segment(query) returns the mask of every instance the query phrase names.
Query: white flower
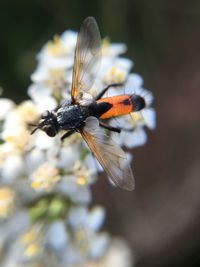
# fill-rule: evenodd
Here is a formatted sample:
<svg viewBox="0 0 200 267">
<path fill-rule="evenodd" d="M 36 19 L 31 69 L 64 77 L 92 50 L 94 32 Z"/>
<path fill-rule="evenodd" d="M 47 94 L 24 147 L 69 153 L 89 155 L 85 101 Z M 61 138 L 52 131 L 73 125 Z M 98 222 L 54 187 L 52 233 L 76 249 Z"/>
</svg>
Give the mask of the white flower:
<svg viewBox="0 0 200 267">
<path fill-rule="evenodd" d="M 60 149 L 59 148 L 61 144 L 60 138 L 58 136 L 54 138 L 48 137 L 45 133 L 41 131 L 37 131 L 35 134 L 35 146 L 37 149 L 51 151 L 52 154 L 52 150 L 56 149 L 56 151 Z"/>
<path fill-rule="evenodd" d="M 63 267 L 79 266 L 84 267 L 92 266 L 97 267 L 102 266 L 129 267 L 132 263 L 131 253 L 127 246 L 121 241 L 113 241 L 109 234 L 100 231 L 105 219 L 105 211 L 103 207 L 97 206 L 89 208 L 92 200 L 91 185 L 96 181 L 97 173 L 104 170 L 93 156 L 80 134 L 76 133 L 61 142 L 60 137 L 66 132 L 62 132 L 52 139 L 39 129 L 31 136 L 31 124 L 37 126 L 41 113 L 46 110 L 56 110 L 65 100 L 71 100 L 71 87 L 73 71 L 74 55 L 77 38 L 77 33 L 72 31 L 66 31 L 60 36 L 55 36 L 52 41 L 46 43 L 37 56 L 38 66 L 31 76 L 32 82 L 28 89 L 30 100 L 25 101 L 18 105 L 7 99 L 0 99 L 1 140 L 0 151 L 0 173 L 1 177 L 0 196 L 0 216 L 4 219 L 0 220 L 0 255 L 4 254 L 3 267 L 20 266 L 25 265 L 32 267 L 36 265 L 45 266 L 50 264 Z M 99 72 L 95 74 L 96 79 L 90 90 L 83 97 L 82 104 L 93 100 L 93 96 L 97 95 L 106 86 L 112 83 L 123 83 L 123 86 L 114 87 L 109 89 L 105 96 L 111 96 L 123 94 L 136 94 L 144 98 L 146 105 L 144 109 L 139 112 L 132 112 L 128 115 L 117 118 L 108 123 L 118 122 L 119 126 L 130 130 L 117 134 L 110 131 L 109 135 L 120 145 L 124 145 L 130 148 L 144 144 L 148 139 L 144 128 L 155 129 L 155 110 L 151 106 L 153 99 L 152 93 L 143 88 L 143 80 L 141 76 L 134 73 L 130 74 L 133 63 L 130 59 L 118 56 L 126 51 L 126 44 L 112 44 L 104 38 L 102 49 L 102 62 Z M 127 152 L 127 163 L 131 162 L 133 156 Z"/>
<path fill-rule="evenodd" d="M 115 138 L 116 142 L 122 145 L 124 144 L 126 147 L 131 148 L 143 145 L 146 143 L 147 139 L 147 135 L 144 129 L 144 125 L 151 129 L 155 129 L 155 112 L 153 109 L 149 108 L 145 108 L 145 109 L 139 112 L 132 112 L 131 114 L 120 117 L 114 120 L 115 126 L 117 125 L 125 129 L 121 131 L 121 133 L 117 135 L 112 135 L 116 137 Z"/>
<path fill-rule="evenodd" d="M 125 85 L 125 92 L 128 93 L 133 94 L 133 93 L 137 94 L 138 93 L 139 95 L 142 90 L 141 89 L 143 85 L 143 79 L 139 74 L 131 73 L 129 76 Z M 136 90 L 140 90 L 140 92 L 138 91 Z"/>
<path fill-rule="evenodd" d="M 91 240 L 90 249 L 90 256 L 95 259 L 99 259 L 99 258 L 103 257 L 103 256 L 108 248 L 110 241 L 108 234 L 104 233 L 100 233 L 102 234 L 98 234 Z"/>
<path fill-rule="evenodd" d="M 80 152 L 78 144 L 74 143 L 76 144 L 69 146 L 63 146 L 60 151 L 59 156 L 58 165 L 59 167 L 64 169 L 68 171 L 73 169 L 73 167 L 75 164 L 80 158 Z"/>
<path fill-rule="evenodd" d="M 77 32 L 69 30 L 66 30 L 61 36 L 61 38 L 65 45 L 66 46 L 67 54 L 72 54 L 73 56 L 75 48 L 75 47 L 77 40 Z"/>
<path fill-rule="evenodd" d="M 28 100 L 23 102 L 18 106 L 17 110 L 16 110 L 20 117 L 22 121 L 24 121 L 25 124 L 32 122 L 38 119 L 39 115 L 39 112 L 37 107 L 32 101 Z"/>
<path fill-rule="evenodd" d="M 13 241 L 17 239 L 25 230 L 28 226 L 29 226 L 30 222 L 28 214 L 24 211 L 20 211 L 20 209 L 12 218 L 11 220 L 6 220 L 4 223 L 0 224 L 0 237 L 1 235 L 0 242 L 0 255 L 3 250 L 5 254 L 5 250 L 10 249 L 8 248 L 12 249 L 12 245 Z"/>
<path fill-rule="evenodd" d="M 29 87 L 28 92 L 29 96 L 30 96 L 36 105 L 37 105 L 38 109 L 41 113 L 46 110 L 52 110 L 56 108 L 57 106 L 57 101 L 51 96 L 51 92 L 48 87 L 42 86 L 40 85 L 42 84 L 33 84 Z"/>
<path fill-rule="evenodd" d="M 127 46 L 123 43 L 112 43 L 112 45 L 106 37 L 104 40 L 103 38 L 102 47 L 102 55 L 105 56 L 115 57 L 126 52 L 127 48 Z"/>
<path fill-rule="evenodd" d="M 94 175 L 98 173 L 99 172 L 103 172 L 103 169 L 99 162 L 97 160 L 91 152 L 90 150 L 88 154 L 86 157 L 84 162 L 86 166 L 86 168 L 90 169 L 91 175 Z"/>
<path fill-rule="evenodd" d="M 49 162 L 44 162 L 43 164 L 39 166 L 39 168 L 32 173 L 30 178 L 31 180 L 31 186 L 36 190 L 40 190 L 51 191 L 55 185 L 61 178 L 60 173 L 59 175 L 59 170 Z"/>
<path fill-rule="evenodd" d="M 68 222 L 70 226 L 75 232 L 75 239 L 79 247 L 80 251 L 85 251 L 86 255 L 90 256 L 92 258 L 98 258 L 102 256 L 105 252 L 108 246 L 110 239 L 107 234 L 103 233 L 99 233 L 97 232 L 102 225 L 102 224 L 104 220 L 104 212 L 102 208 L 97 207 L 93 209 L 93 210 L 89 212 L 87 208 L 83 207 L 79 207 L 77 208 L 73 208 L 69 213 L 68 218 Z"/>
<path fill-rule="evenodd" d="M 121 240 L 117 239 L 114 239 L 110 247 L 109 248 L 105 257 L 103 260 L 103 262 L 102 266 L 107 267 L 111 266 L 120 267 L 129 267 L 133 266 L 133 259 L 132 252 L 125 242 Z"/>
<path fill-rule="evenodd" d="M 66 39 L 65 42 L 58 36 L 55 36 L 53 40 L 47 43 L 42 49 L 38 56 L 39 61 L 46 65 L 47 66 L 53 68 L 69 68 L 73 66 L 73 55 L 71 54 L 67 55 L 69 51 L 67 46 L 66 45 Z"/>
<path fill-rule="evenodd" d="M 48 247 L 56 251 L 58 251 L 66 246 L 69 241 L 69 236 L 66 230 L 66 229 L 65 225 L 63 221 L 60 220 L 55 222 L 49 227 L 47 234 L 47 242 L 46 240 L 47 247 Z"/>
<path fill-rule="evenodd" d="M 90 211 L 85 207 L 80 207 L 74 208 L 69 212 L 68 219 L 69 226 L 76 230 L 80 229 L 84 229 L 83 228 L 89 232 L 97 232 L 101 227 L 104 221 L 105 217 L 105 212 L 103 208 L 101 207 L 96 206 Z"/>
<path fill-rule="evenodd" d="M 45 159 L 45 155 L 41 149 L 38 149 L 37 147 L 35 148 L 28 153 L 25 157 L 25 161 L 27 170 L 27 173 L 31 173 L 38 168 L 39 168 L 39 167 L 43 162 L 44 164 Z"/>
<path fill-rule="evenodd" d="M 86 225 L 88 212 L 86 207 L 76 207 L 78 208 L 73 208 L 69 214 L 68 217 L 68 222 L 71 227 L 76 230 L 81 228 L 85 226 Z"/>
<path fill-rule="evenodd" d="M 97 206 L 93 208 L 90 213 L 87 219 L 87 224 L 90 226 L 88 227 L 94 231 L 98 231 L 102 226 L 105 219 L 105 211 L 102 207 L 98 206 Z"/>
<path fill-rule="evenodd" d="M 126 80 L 131 68 L 133 63 L 132 62 L 131 60 L 124 58 L 103 58 L 102 61 L 101 68 L 99 74 L 104 83 L 108 85 L 114 83 L 122 83 Z"/>
<path fill-rule="evenodd" d="M 5 98 L 1 98 L 0 101 L 0 120 L 4 120 L 9 112 L 15 107 L 15 106 L 14 102 L 9 99 Z"/>
<path fill-rule="evenodd" d="M 11 214 L 14 208 L 15 204 L 15 193 L 11 188 L 7 187 L 3 186 L 5 187 L 0 187 L 0 218 L 2 217 L 6 217 L 10 214 Z"/>
<path fill-rule="evenodd" d="M 25 168 L 23 160 L 20 156 L 16 155 L 10 155 L 5 161 L 1 169 L 0 168 L 2 180 L 6 183 L 11 183 L 17 178 L 19 178 L 23 176 L 25 171 Z"/>
<path fill-rule="evenodd" d="M 19 153 L 23 153 L 31 148 L 33 144 L 33 138 L 30 134 L 27 129 L 20 125 L 20 126 L 11 127 L 7 127 L 3 132 L 2 135 L 2 139 L 8 143 L 13 147 L 13 152 L 15 151 Z"/>
<path fill-rule="evenodd" d="M 144 117 L 145 124 L 148 128 L 152 130 L 155 129 L 156 125 L 156 113 L 154 109 L 152 108 L 147 108 L 143 110 L 142 113 L 143 119 Z"/>
<path fill-rule="evenodd" d="M 123 142 L 120 142 L 128 148 L 131 148 L 144 145 L 145 144 L 147 140 L 147 136 L 146 133 L 143 128 L 137 128 L 131 132 L 122 131 L 121 133 L 120 140 Z"/>
<path fill-rule="evenodd" d="M 56 192 L 62 193 L 69 197 L 69 199 L 76 204 L 82 204 L 86 205 L 90 203 L 91 201 L 91 193 L 90 189 L 88 185 L 80 185 L 77 183 L 77 179 L 76 176 L 72 175 L 67 175 L 69 176 L 63 176 L 62 181 L 60 181 L 60 182 L 55 189 Z"/>
</svg>

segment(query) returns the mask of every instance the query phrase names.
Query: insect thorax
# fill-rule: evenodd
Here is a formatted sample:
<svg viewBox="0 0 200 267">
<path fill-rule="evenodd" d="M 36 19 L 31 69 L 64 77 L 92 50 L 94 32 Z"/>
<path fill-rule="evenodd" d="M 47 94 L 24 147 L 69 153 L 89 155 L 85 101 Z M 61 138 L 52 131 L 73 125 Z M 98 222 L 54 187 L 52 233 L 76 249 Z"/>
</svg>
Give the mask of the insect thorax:
<svg viewBox="0 0 200 267">
<path fill-rule="evenodd" d="M 69 130 L 74 130 L 82 126 L 83 126 L 85 120 L 89 115 L 88 109 L 89 108 L 78 105 L 63 105 L 57 112 L 57 119 L 60 129 Z"/>
</svg>

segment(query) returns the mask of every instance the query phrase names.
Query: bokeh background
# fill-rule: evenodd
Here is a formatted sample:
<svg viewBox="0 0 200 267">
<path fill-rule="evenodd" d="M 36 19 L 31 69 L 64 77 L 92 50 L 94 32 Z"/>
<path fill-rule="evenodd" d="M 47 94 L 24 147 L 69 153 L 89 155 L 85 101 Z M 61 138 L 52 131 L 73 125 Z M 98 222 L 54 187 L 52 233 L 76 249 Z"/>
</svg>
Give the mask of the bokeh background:
<svg viewBox="0 0 200 267">
<path fill-rule="evenodd" d="M 4 90 L 3 96 L 13 98 L 17 103 L 27 98 L 26 91 L 31 82 L 30 75 L 36 67 L 36 61 L 35 56 L 45 42 L 66 29 L 78 30 L 84 18 L 89 15 L 93 15 L 97 19 L 102 37 L 109 36 L 112 42 L 124 42 L 129 46 L 126 56 L 134 60 L 135 64 L 133 71 L 142 75 L 145 82 L 145 87 L 151 90 L 155 96 L 154 106 L 157 112 L 157 127 L 155 131 L 149 133 L 149 139 L 146 146 L 134 150 L 134 162 L 133 166 L 136 179 L 136 190 L 131 193 L 112 188 L 105 179 L 100 179 L 93 187 L 94 202 L 105 206 L 107 210 L 107 218 L 105 228 L 110 231 L 113 235 L 125 238 L 131 247 L 134 255 L 137 267 L 192 266 L 200 266 L 200 126 L 199 122 L 200 108 L 200 1 L 162 0 L 89 0 L 85 1 L 79 0 L 51 0 L 47 1 L 41 0 L 0 0 L 0 85 Z"/>
</svg>

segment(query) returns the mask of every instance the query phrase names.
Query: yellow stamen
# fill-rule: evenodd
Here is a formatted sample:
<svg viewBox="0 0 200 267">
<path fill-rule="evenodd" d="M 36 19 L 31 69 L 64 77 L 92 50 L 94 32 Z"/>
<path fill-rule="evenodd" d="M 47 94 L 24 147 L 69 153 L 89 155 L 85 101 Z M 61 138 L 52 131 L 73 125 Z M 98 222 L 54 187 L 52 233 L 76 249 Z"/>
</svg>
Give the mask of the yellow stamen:
<svg viewBox="0 0 200 267">
<path fill-rule="evenodd" d="M 31 185 L 34 189 L 38 190 L 42 190 L 51 191 L 54 186 L 61 178 L 61 177 L 58 170 L 55 166 L 53 166 L 46 162 L 47 163 L 42 164 L 32 175 L 32 181 Z"/>
<path fill-rule="evenodd" d="M 1 187 L 3 188 L 0 188 L 0 217 L 5 217 L 13 210 L 15 201 L 15 195 L 14 191 L 9 188 L 5 187 Z"/>
<path fill-rule="evenodd" d="M 37 255 L 39 252 L 41 248 L 40 247 L 37 243 L 30 243 L 32 244 L 28 245 L 25 251 L 25 255 L 29 257 L 33 257 Z"/>
<path fill-rule="evenodd" d="M 79 185 L 83 186 L 87 184 L 88 182 L 86 178 L 84 177 L 78 177 L 77 182 Z"/>
<path fill-rule="evenodd" d="M 107 84 L 118 83 L 122 83 L 124 82 L 126 78 L 126 74 L 124 70 L 123 72 L 122 70 L 118 68 L 113 66 L 112 68 L 108 70 L 108 71 L 104 77 L 104 82 Z"/>
<path fill-rule="evenodd" d="M 56 57 L 57 56 L 64 56 L 66 54 L 66 50 L 65 46 L 63 42 L 60 38 L 60 37 L 56 35 L 52 41 L 48 42 L 47 47 L 47 51 L 48 49 L 49 54 Z"/>
</svg>

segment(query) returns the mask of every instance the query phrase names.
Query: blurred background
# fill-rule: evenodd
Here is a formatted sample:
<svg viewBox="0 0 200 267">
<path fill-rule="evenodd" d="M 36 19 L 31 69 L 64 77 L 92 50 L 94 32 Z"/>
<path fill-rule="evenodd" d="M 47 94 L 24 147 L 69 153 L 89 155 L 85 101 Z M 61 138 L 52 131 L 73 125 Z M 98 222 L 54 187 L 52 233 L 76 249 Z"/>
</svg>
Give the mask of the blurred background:
<svg viewBox="0 0 200 267">
<path fill-rule="evenodd" d="M 136 179 L 136 190 L 131 193 L 112 188 L 105 179 L 100 179 L 93 187 L 94 203 L 105 205 L 107 212 L 107 217 L 105 229 L 110 231 L 113 235 L 125 238 L 132 249 L 137 267 L 192 266 L 200 266 L 200 127 L 199 123 L 200 103 L 200 1 L 162 0 L 89 0 L 85 1 L 79 0 L 51 0 L 47 1 L 37 0 L 5 0 L 0 1 L 0 24 L 1 28 L 0 45 L 0 85 L 4 90 L 3 96 L 11 98 L 18 102 L 27 99 L 26 91 L 31 82 L 30 77 L 37 64 L 35 57 L 42 46 L 56 34 L 60 34 L 66 29 L 78 30 L 84 18 L 89 15 L 94 16 L 98 23 L 102 37 L 109 36 L 112 42 L 124 42 L 129 46 L 126 56 L 136 62 L 133 71 L 142 75 L 144 79 L 146 88 L 152 91 L 155 97 L 154 106 L 157 112 L 157 127 L 155 131 L 148 132 L 149 138 L 147 145 L 134 150 L 134 171 Z"/>
</svg>

